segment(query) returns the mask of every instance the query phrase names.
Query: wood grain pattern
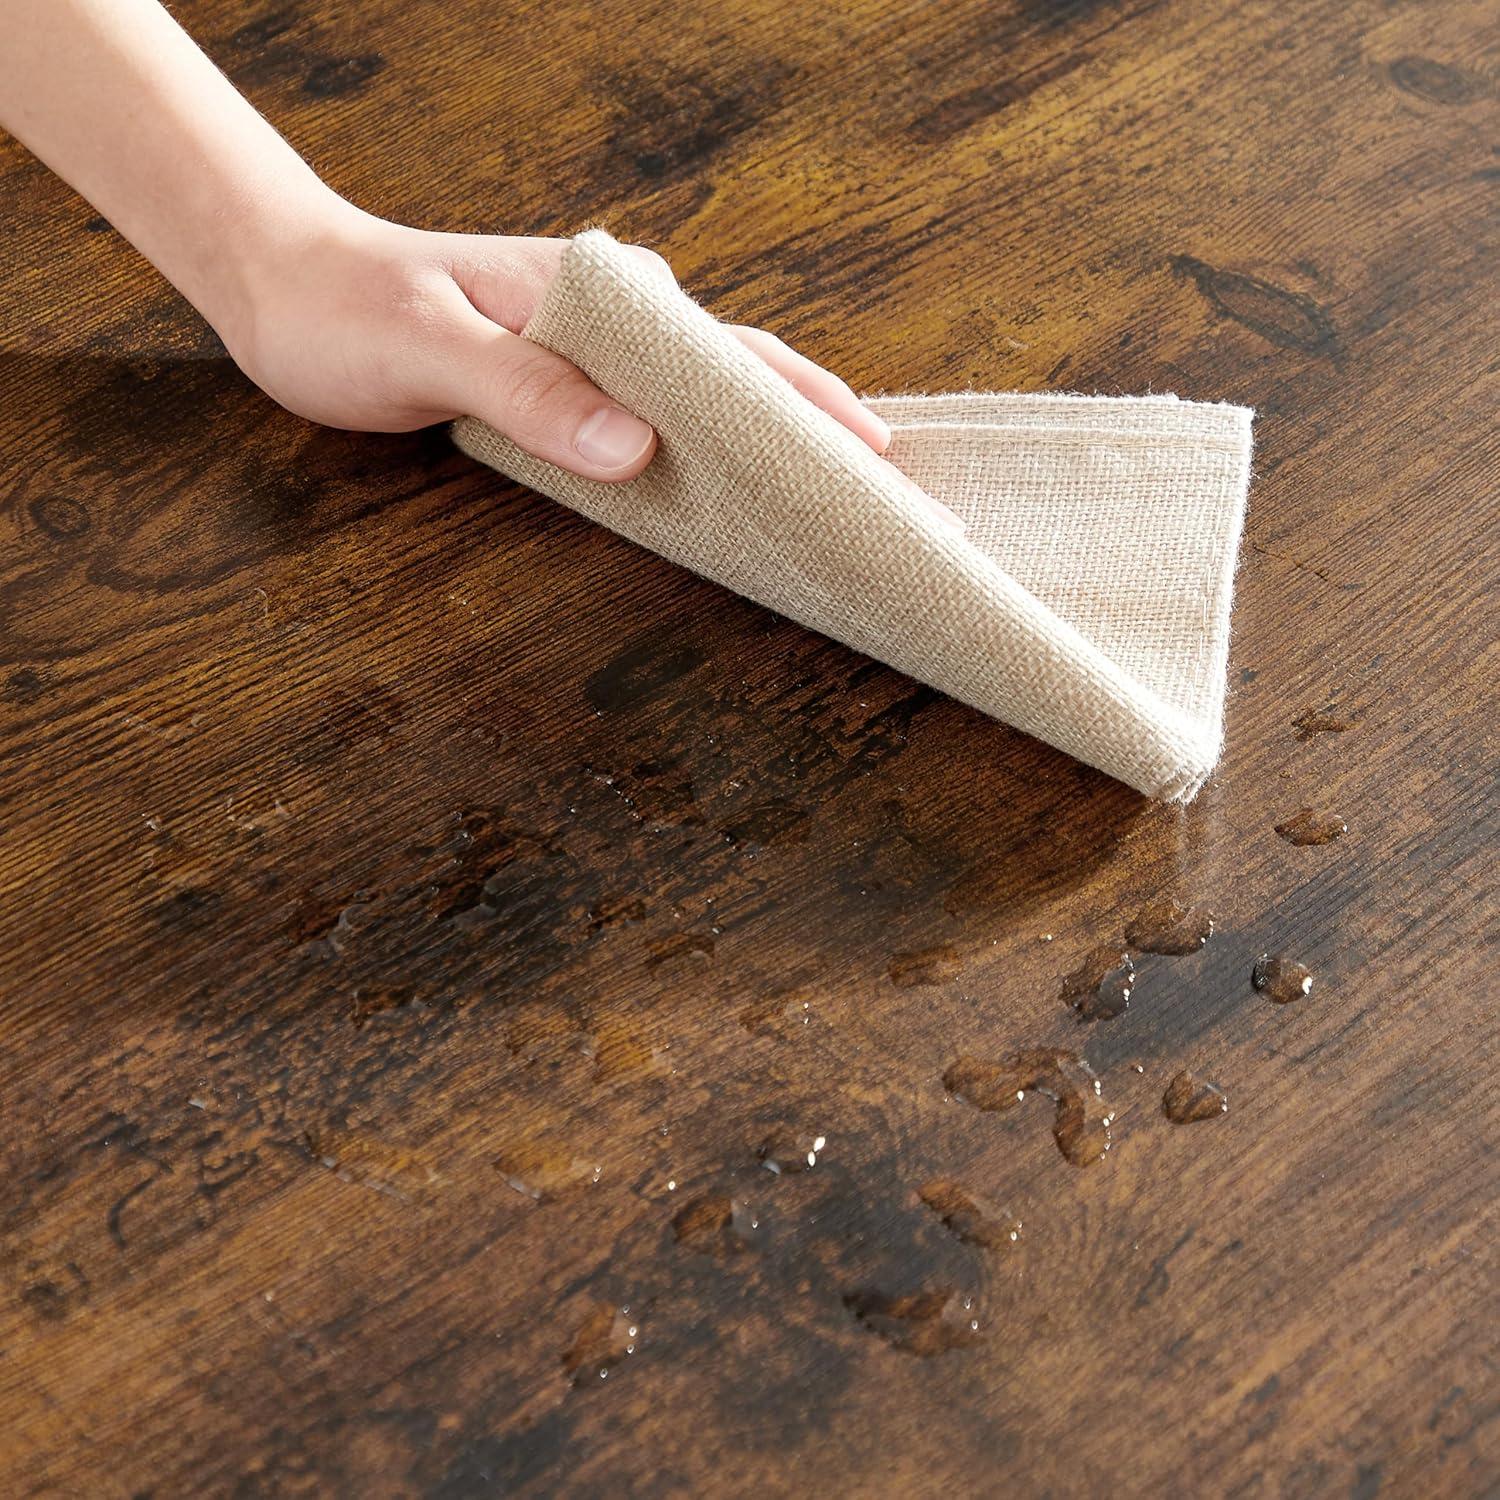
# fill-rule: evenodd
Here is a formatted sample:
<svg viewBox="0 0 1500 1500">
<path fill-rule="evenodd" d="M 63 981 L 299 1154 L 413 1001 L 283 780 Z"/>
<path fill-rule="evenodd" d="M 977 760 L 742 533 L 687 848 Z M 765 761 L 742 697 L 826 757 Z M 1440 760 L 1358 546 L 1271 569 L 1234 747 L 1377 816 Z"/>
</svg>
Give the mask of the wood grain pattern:
<svg viewBox="0 0 1500 1500">
<path fill-rule="evenodd" d="M 313 429 L 271 406 L 109 228 L 12 144 L 0 156 L 7 243 L 0 282 L 0 1112 L 0 1487 L 7 1495 L 974 1494 L 1473 1495 L 1500 1484 L 1496 1429 L 1493 628 L 1496 439 L 1496 13 L 1480 4 L 972 0 L 739 5 L 182 2 L 178 12 L 232 76 L 339 188 L 373 210 L 435 227 L 565 234 L 591 219 L 658 247 L 717 313 L 770 326 L 863 389 L 1166 389 L 1258 407 L 1256 476 L 1238 594 L 1227 761 L 1197 805 L 1177 813 L 649 556 L 461 459 L 440 432 L 372 439 Z M 1081 1022 L 1063 984 L 1101 946 L 1130 952 L 1129 1008 Z M 1138 946 L 1170 896 L 1215 914 L 1203 948 L 1157 955 Z M 943 1079 L 1018 1067 L 1062 1102 L 954 1098 Z M 1225 1091 L 1229 1111 L 1171 1123 L 1162 1096 L 1179 1072 Z M 1250 978 L 1262 952 L 1308 966 L 1312 992 L 1279 1005 Z M 1273 831 L 1306 807 L 1348 823 L 1328 844 L 1296 846 Z M 1057 1150 L 1075 1110 L 1113 1149 L 1082 1167 Z"/>
</svg>

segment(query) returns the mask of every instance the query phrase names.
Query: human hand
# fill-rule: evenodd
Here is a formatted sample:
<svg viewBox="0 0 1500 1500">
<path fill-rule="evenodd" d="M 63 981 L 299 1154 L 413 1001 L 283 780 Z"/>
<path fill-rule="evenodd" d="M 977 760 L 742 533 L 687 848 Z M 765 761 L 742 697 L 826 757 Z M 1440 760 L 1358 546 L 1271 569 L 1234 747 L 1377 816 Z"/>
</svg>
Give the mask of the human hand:
<svg viewBox="0 0 1500 1500">
<path fill-rule="evenodd" d="M 576 367 L 519 336 L 563 254 L 565 241 L 425 232 L 364 214 L 333 192 L 199 50 L 158 0 L 4 0 L 8 34 L 0 55 L 0 120 L 87 197 L 209 319 L 242 369 L 277 401 L 310 419 L 355 430 L 405 430 L 463 415 L 478 415 L 532 453 L 587 477 L 615 481 L 634 478 L 654 456 L 655 433 L 590 384 Z M 891 434 L 842 382 L 759 329 L 734 330 L 768 365 L 880 454 Z M 958 517 L 892 470 L 914 496 L 959 530 Z"/>
<path fill-rule="evenodd" d="M 480 417 L 534 455 L 589 478 L 613 482 L 633 478 L 651 462 L 657 438 L 648 424 L 618 406 L 569 361 L 519 336 L 561 263 L 565 240 L 427 232 L 380 220 L 335 198 L 289 249 L 283 242 L 259 265 L 251 254 L 239 277 L 240 293 L 219 329 L 233 358 L 252 380 L 283 406 L 314 421 L 355 430 L 402 431 L 468 414 Z M 758 328 L 735 327 L 746 346 L 808 398 L 880 453 L 891 441 L 888 426 L 864 407 L 845 383 Z M 633 247 L 664 276 L 672 275 L 665 261 L 649 250 Z"/>
</svg>

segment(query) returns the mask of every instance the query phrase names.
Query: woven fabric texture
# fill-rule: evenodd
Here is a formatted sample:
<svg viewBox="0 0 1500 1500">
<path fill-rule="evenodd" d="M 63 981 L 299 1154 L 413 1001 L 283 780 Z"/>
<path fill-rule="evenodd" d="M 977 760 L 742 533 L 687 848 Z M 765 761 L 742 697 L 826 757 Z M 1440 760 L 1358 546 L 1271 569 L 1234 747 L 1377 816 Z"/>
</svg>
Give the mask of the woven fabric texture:
<svg viewBox="0 0 1500 1500">
<path fill-rule="evenodd" d="M 456 422 L 453 436 L 466 453 L 673 561 L 874 657 L 1161 800 L 1189 801 L 1220 754 L 1233 574 L 1248 489 L 1251 411 L 1235 406 L 1150 397 L 996 394 L 876 397 L 867 401 L 894 429 L 887 463 L 797 393 L 688 296 L 600 230 L 572 241 L 525 335 L 578 364 L 602 390 L 657 428 L 659 451 L 640 478 L 617 486 L 583 479 L 528 454 L 477 418 Z M 933 517 L 888 465 L 958 512 L 968 529 L 960 536 Z"/>
</svg>

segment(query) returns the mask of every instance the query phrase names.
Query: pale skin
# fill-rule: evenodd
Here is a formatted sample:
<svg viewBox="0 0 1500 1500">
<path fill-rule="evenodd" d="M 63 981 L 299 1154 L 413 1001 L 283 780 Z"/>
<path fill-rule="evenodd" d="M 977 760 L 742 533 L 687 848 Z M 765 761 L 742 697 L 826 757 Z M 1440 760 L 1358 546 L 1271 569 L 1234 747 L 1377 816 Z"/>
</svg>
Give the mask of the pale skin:
<svg viewBox="0 0 1500 1500">
<path fill-rule="evenodd" d="M 589 478 L 612 482 L 633 479 L 652 461 L 658 440 L 650 427 L 597 389 L 578 368 L 520 336 L 559 263 L 566 241 L 546 238 L 435 233 L 382 220 L 335 194 L 233 86 L 156 0 L 0 0 L 0 123 L 100 211 L 203 314 L 243 372 L 282 406 L 309 420 L 356 431 L 406 431 L 467 414 L 478 415 L 533 454 Z M 734 331 L 758 357 L 878 453 L 886 451 L 891 432 L 842 381 L 760 328 L 736 327 Z M 672 272 L 654 251 L 635 247 L 663 277 Z M 924 494 L 921 499 L 954 527 L 958 518 Z"/>
</svg>

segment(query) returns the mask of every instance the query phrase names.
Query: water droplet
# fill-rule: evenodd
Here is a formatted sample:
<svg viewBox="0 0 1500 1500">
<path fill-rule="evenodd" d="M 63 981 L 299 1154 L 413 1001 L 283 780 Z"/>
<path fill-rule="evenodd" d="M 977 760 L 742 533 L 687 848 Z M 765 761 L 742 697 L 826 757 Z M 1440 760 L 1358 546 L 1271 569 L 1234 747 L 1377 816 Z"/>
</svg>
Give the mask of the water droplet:
<svg viewBox="0 0 1500 1500">
<path fill-rule="evenodd" d="M 678 1243 L 695 1252 L 722 1258 L 747 1249 L 760 1223 L 759 1216 L 748 1200 L 711 1192 L 697 1198 L 682 1207 L 672 1220 L 674 1234 Z"/>
<path fill-rule="evenodd" d="M 712 957 L 716 940 L 712 935 L 681 932 L 652 943 L 648 950 L 647 967 L 654 968 L 681 958 L 707 959 Z"/>
<path fill-rule="evenodd" d="M 1023 1101 L 1027 1091 L 1035 1091 L 1054 1101 L 1056 1109 L 1052 1132 L 1060 1150 L 1072 1164 L 1082 1166 L 1098 1161 L 1110 1148 L 1114 1114 L 1103 1106 L 1099 1079 L 1080 1056 L 1064 1049 L 1042 1048 L 1020 1051 L 993 1063 L 970 1057 L 960 1058 L 944 1073 L 944 1087 L 978 1109 L 988 1112 L 1010 1110 Z"/>
<path fill-rule="evenodd" d="M 826 1149 L 825 1135 L 783 1127 L 775 1133 L 760 1146 L 758 1154 L 763 1165 L 774 1174 L 793 1173 L 807 1171 L 816 1165 L 819 1155 Z"/>
<path fill-rule="evenodd" d="M 887 969 L 889 979 L 900 988 L 941 984 L 950 981 L 961 972 L 963 965 L 958 951 L 950 945 L 942 945 L 920 950 L 896 953 L 889 958 Z"/>
<path fill-rule="evenodd" d="M 1189 1070 L 1182 1070 L 1171 1079 L 1164 1093 L 1162 1103 L 1163 1113 L 1174 1123 L 1181 1124 L 1216 1118 L 1228 1111 L 1227 1096 L 1222 1088 L 1211 1082 L 1199 1082 Z"/>
<path fill-rule="evenodd" d="M 1263 992 L 1274 1002 L 1284 1004 L 1299 1000 L 1310 994 L 1314 977 L 1304 965 L 1276 956 L 1262 954 L 1256 961 L 1252 970 L 1252 982 L 1256 990 Z"/>
<path fill-rule="evenodd" d="M 623 1077 L 660 1073 L 664 1065 L 663 1053 L 668 1049 L 668 1043 L 655 1041 L 651 1033 L 641 1028 L 638 1018 L 631 1013 L 612 1011 L 601 1015 L 594 1021 L 590 1042 L 595 1065 L 593 1078 L 600 1083 L 609 1083 Z"/>
<path fill-rule="evenodd" d="M 1108 946 L 1096 948 L 1086 955 L 1080 966 L 1063 980 L 1061 994 L 1064 1001 L 1073 1007 L 1082 1021 L 1115 1018 L 1128 1007 L 1135 980 L 1134 967 L 1128 952 Z"/>
<path fill-rule="evenodd" d="M 1022 1221 L 987 1199 L 951 1179 L 938 1179 L 923 1184 L 919 1191 L 922 1200 L 959 1239 L 991 1249 L 1006 1249 L 1018 1242 Z"/>
<path fill-rule="evenodd" d="M 1353 728 L 1357 720 L 1339 716 L 1335 708 L 1304 712 L 1292 721 L 1298 742 L 1306 742 L 1318 733 L 1343 733 Z"/>
<path fill-rule="evenodd" d="M 684 1205 L 672 1219 L 673 1230 L 678 1243 L 700 1253 L 721 1254 L 729 1247 L 725 1233 L 731 1225 L 731 1202 L 725 1195 L 705 1195 Z"/>
<path fill-rule="evenodd" d="M 1198 951 L 1207 941 L 1214 929 L 1214 919 L 1207 910 L 1194 906 L 1185 907 L 1174 900 L 1164 900 L 1146 905 L 1126 927 L 1126 940 L 1136 949 L 1157 954 L 1180 955 Z"/>
<path fill-rule="evenodd" d="M 643 921 L 646 915 L 645 900 L 638 898 L 604 901 L 590 911 L 589 931 L 594 932 L 622 923 L 633 923 Z"/>
<path fill-rule="evenodd" d="M 843 1302 L 862 1324 L 898 1350 L 925 1358 L 976 1344 L 980 1320 L 972 1316 L 973 1298 L 952 1289 L 939 1288 L 896 1297 L 875 1291 L 861 1291 L 846 1295 Z"/>
<path fill-rule="evenodd" d="M 1347 832 L 1347 825 L 1344 819 L 1338 815 L 1307 808 L 1303 808 L 1289 818 L 1275 825 L 1275 832 L 1288 842 L 1300 846 L 1318 846 L 1327 844 Z"/>
<path fill-rule="evenodd" d="M 810 1024 L 813 1016 L 810 1002 L 797 996 L 778 995 L 750 1003 L 739 1012 L 737 1020 L 744 1029 L 752 1034 L 786 1040 L 802 1034 Z"/>
<path fill-rule="evenodd" d="M 639 1331 L 638 1325 L 631 1320 L 628 1307 L 618 1307 L 608 1303 L 600 1303 L 586 1316 L 561 1360 L 576 1386 L 595 1377 L 603 1380 L 614 1367 L 634 1352 Z"/>
<path fill-rule="evenodd" d="M 334 953 L 341 956 L 345 954 L 352 940 L 369 928 L 377 917 L 372 903 L 358 899 L 340 911 L 336 923 L 324 936 L 324 940 Z"/>
<path fill-rule="evenodd" d="M 602 1167 L 592 1159 L 579 1156 L 565 1148 L 535 1141 L 521 1141 L 507 1147 L 495 1158 L 494 1165 L 509 1186 L 519 1193 L 539 1201 L 555 1199 L 601 1179 Z"/>
</svg>

